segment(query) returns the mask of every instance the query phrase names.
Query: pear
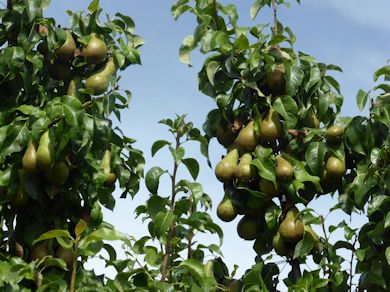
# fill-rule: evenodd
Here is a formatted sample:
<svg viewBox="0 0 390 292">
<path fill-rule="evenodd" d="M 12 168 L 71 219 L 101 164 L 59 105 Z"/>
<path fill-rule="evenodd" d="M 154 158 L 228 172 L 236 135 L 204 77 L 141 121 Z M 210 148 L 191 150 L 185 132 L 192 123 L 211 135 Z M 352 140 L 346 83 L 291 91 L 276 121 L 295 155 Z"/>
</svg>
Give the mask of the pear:
<svg viewBox="0 0 390 292">
<path fill-rule="evenodd" d="M 14 198 L 10 201 L 10 205 L 15 208 L 20 208 L 24 206 L 25 206 L 29 199 L 29 196 L 23 186 L 20 186 Z"/>
<path fill-rule="evenodd" d="M 99 64 L 106 60 L 108 51 L 106 44 L 100 37 L 93 33 L 92 35 L 91 33 L 91 38 L 87 45 L 82 51 L 82 53 L 85 59 L 88 64 Z"/>
<path fill-rule="evenodd" d="M 59 246 L 55 253 L 55 257 L 58 258 L 63 259 L 68 269 L 72 269 L 75 258 L 76 257 L 74 251 L 73 252 L 72 248 L 65 248 L 61 246 Z"/>
<path fill-rule="evenodd" d="M 74 57 L 74 52 L 76 49 L 76 44 L 70 31 L 69 30 L 65 30 L 66 35 L 66 39 L 64 43 L 55 51 L 56 56 L 61 60 L 66 61 L 68 61 Z"/>
<path fill-rule="evenodd" d="M 273 237 L 272 244 L 275 251 L 278 255 L 283 256 L 287 256 L 289 253 L 288 247 L 286 242 L 281 236 L 279 232 L 277 232 Z"/>
<path fill-rule="evenodd" d="M 204 264 L 203 269 L 205 273 L 206 277 L 210 277 L 214 278 L 214 260 L 210 260 L 208 261 Z"/>
<path fill-rule="evenodd" d="M 346 171 L 346 167 L 345 162 L 340 160 L 340 159 L 333 155 L 331 155 L 327 160 L 325 166 L 325 168 L 327 176 L 335 178 L 336 177 L 340 177 L 344 175 Z"/>
<path fill-rule="evenodd" d="M 293 178 L 294 173 L 294 169 L 292 165 L 285 159 L 281 156 L 279 156 L 275 159 L 277 160 L 276 174 L 279 179 L 283 181 L 288 181 Z"/>
<path fill-rule="evenodd" d="M 325 138 L 326 138 L 328 142 L 334 143 L 338 143 L 342 141 L 343 137 L 344 131 L 343 127 L 339 125 L 334 125 L 327 129 L 326 133 L 325 134 Z"/>
<path fill-rule="evenodd" d="M 241 291 L 240 287 L 241 289 L 241 284 L 240 280 L 234 279 L 233 279 L 229 285 L 228 292 L 239 292 Z"/>
<path fill-rule="evenodd" d="M 101 163 L 102 169 L 103 167 L 103 172 L 105 176 L 105 180 L 104 185 L 108 187 L 112 186 L 115 184 L 117 177 L 115 173 L 111 172 L 111 154 L 110 150 L 106 150 L 104 153 L 103 158 Z"/>
<path fill-rule="evenodd" d="M 38 168 L 42 169 L 43 170 L 49 170 L 51 167 L 53 163 L 54 151 L 53 146 L 50 140 L 49 131 L 48 129 L 46 132 L 44 132 L 40 139 L 36 158 Z"/>
<path fill-rule="evenodd" d="M 259 182 L 259 191 L 267 195 L 266 199 L 271 199 L 277 195 L 277 190 L 273 182 L 269 180 L 262 178 L 261 178 Z"/>
<path fill-rule="evenodd" d="M 239 222 L 237 226 L 237 232 L 239 236 L 240 237 L 246 240 L 255 240 L 258 232 L 258 225 L 257 220 L 246 216 L 244 216 Z"/>
<path fill-rule="evenodd" d="M 66 181 L 68 177 L 69 173 L 69 170 L 67 165 L 63 162 L 58 162 L 60 163 L 55 163 L 52 168 L 45 173 L 45 177 L 50 183 L 59 185 L 63 185 Z"/>
<path fill-rule="evenodd" d="M 225 195 L 221 202 L 219 204 L 217 208 L 217 215 L 219 218 L 220 219 L 225 222 L 229 222 L 235 219 L 237 215 L 237 213 L 234 205 L 230 199 Z"/>
<path fill-rule="evenodd" d="M 44 242 L 36 246 L 31 250 L 29 258 L 30 258 L 30 261 L 39 260 L 40 260 L 46 256 L 50 255 L 51 254 L 49 249 L 48 246 L 48 242 Z"/>
<path fill-rule="evenodd" d="M 286 84 L 284 76 L 285 74 L 285 69 L 284 64 L 278 64 L 274 70 L 267 73 L 266 76 L 266 83 L 271 92 L 275 95 L 283 94 L 285 90 L 285 84 Z"/>
<path fill-rule="evenodd" d="M 99 95 L 104 93 L 108 88 L 110 79 L 112 75 L 114 75 L 117 69 L 117 66 L 114 60 L 114 59 L 111 58 L 101 67 L 99 69 L 88 76 L 85 83 L 85 88 L 88 89 L 92 89 L 94 95 Z"/>
<path fill-rule="evenodd" d="M 237 149 L 233 149 L 216 165 L 215 172 L 216 177 L 222 182 L 227 182 L 232 181 L 235 177 L 235 170 L 237 166 L 239 157 L 239 154 Z"/>
<path fill-rule="evenodd" d="M 251 166 L 252 159 L 252 155 L 249 153 L 245 153 L 240 159 L 239 163 L 238 164 L 235 169 L 235 177 L 243 181 L 247 181 L 255 177 L 255 168 L 252 164 Z"/>
<path fill-rule="evenodd" d="M 28 146 L 26 150 L 22 159 L 22 165 L 25 171 L 29 174 L 34 174 L 36 173 L 37 163 L 37 154 L 36 149 L 33 143 L 34 142 L 29 142 Z"/>
<path fill-rule="evenodd" d="M 299 211 L 295 208 L 297 207 L 293 207 L 288 210 L 288 211 L 285 218 L 281 223 L 279 227 L 279 232 L 282 238 L 287 242 L 297 242 L 303 238 L 304 230 L 304 226 L 300 218 L 295 218 Z"/>
<path fill-rule="evenodd" d="M 81 85 L 81 80 L 79 76 L 74 76 L 70 82 L 69 82 L 67 91 L 67 95 L 75 97 L 77 97 L 78 90 L 80 89 Z"/>
<path fill-rule="evenodd" d="M 240 149 L 241 150 L 246 152 L 250 152 L 254 150 L 258 143 L 258 140 L 257 135 L 255 131 L 254 125 L 254 121 L 250 121 L 246 126 L 241 129 L 235 141 L 235 143 Z"/>
<path fill-rule="evenodd" d="M 269 142 L 273 142 L 281 136 L 282 132 L 282 127 L 280 121 L 279 115 L 275 110 L 271 108 L 263 121 L 261 122 L 260 127 L 260 137 L 264 140 Z"/>
</svg>

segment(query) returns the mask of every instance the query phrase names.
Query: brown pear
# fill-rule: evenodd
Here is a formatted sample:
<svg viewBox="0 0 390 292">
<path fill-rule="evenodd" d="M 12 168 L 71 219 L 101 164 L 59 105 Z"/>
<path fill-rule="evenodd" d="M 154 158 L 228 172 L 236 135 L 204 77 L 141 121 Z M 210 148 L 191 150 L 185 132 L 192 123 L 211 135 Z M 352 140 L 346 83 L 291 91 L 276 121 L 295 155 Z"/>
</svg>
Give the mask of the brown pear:
<svg viewBox="0 0 390 292">
<path fill-rule="evenodd" d="M 264 120 L 261 122 L 260 127 L 260 135 L 261 139 L 262 139 L 269 142 L 273 142 L 279 138 L 281 138 L 280 137 L 282 133 L 282 127 L 280 121 L 279 115 L 275 110 L 271 108 L 267 114 Z"/>
<path fill-rule="evenodd" d="M 271 199 L 277 195 L 277 190 L 273 182 L 269 180 L 262 178 L 261 178 L 259 182 L 259 191 L 267 195 L 266 198 L 267 199 Z"/>
<path fill-rule="evenodd" d="M 217 208 L 217 215 L 219 218 L 220 219 L 225 222 L 229 222 L 235 219 L 237 215 L 237 213 L 234 205 L 230 199 L 225 195 L 221 202 L 219 204 Z"/>
<path fill-rule="evenodd" d="M 247 181 L 253 178 L 254 178 L 256 171 L 255 167 L 251 164 L 252 160 L 252 156 L 250 153 L 247 153 L 243 154 L 236 168 L 235 169 L 235 177 L 243 181 Z"/>
<path fill-rule="evenodd" d="M 99 64 L 106 60 L 108 51 L 106 44 L 99 36 L 93 33 L 92 35 L 91 33 L 91 38 L 87 45 L 83 50 L 82 53 L 85 59 L 88 64 Z"/>
<path fill-rule="evenodd" d="M 75 260 L 75 255 L 74 251 L 70 248 L 65 248 L 61 246 L 56 250 L 55 255 L 56 256 L 54 257 L 63 259 L 68 269 L 72 269 L 74 260 Z"/>
<path fill-rule="evenodd" d="M 74 57 L 74 52 L 76 49 L 76 44 L 70 31 L 66 30 L 65 31 L 66 35 L 66 39 L 64 43 L 55 51 L 56 56 L 61 60 L 66 61 L 68 61 Z"/>
<path fill-rule="evenodd" d="M 283 158 L 282 156 L 278 156 L 276 159 L 277 161 L 276 174 L 279 179 L 283 181 L 288 181 L 293 178 L 294 173 L 294 169 L 290 162 Z"/>
<path fill-rule="evenodd" d="M 344 175 L 346 171 L 346 166 L 344 161 L 342 161 L 337 157 L 333 155 L 332 155 L 327 159 L 325 167 L 326 173 L 327 176 L 335 178 L 336 177 L 340 177 Z"/>
<path fill-rule="evenodd" d="M 284 94 L 285 88 L 285 84 L 286 84 L 284 76 L 285 74 L 285 69 L 284 64 L 278 64 L 275 69 L 271 71 L 266 74 L 266 83 L 271 92 L 275 95 Z"/>
<path fill-rule="evenodd" d="M 297 242 L 303 238 L 304 230 L 304 226 L 300 218 L 296 218 L 298 211 L 296 208 L 297 207 L 293 207 L 288 210 L 284 220 L 281 223 L 279 227 L 279 232 L 282 238 L 287 242 Z"/>
<path fill-rule="evenodd" d="M 227 154 L 216 166 L 215 170 L 215 174 L 219 181 L 226 182 L 232 181 L 235 177 L 235 170 L 237 166 L 239 157 L 238 149 L 234 149 L 227 153 Z"/>
<path fill-rule="evenodd" d="M 29 144 L 23 157 L 22 161 L 22 165 L 25 171 L 29 174 L 34 174 L 36 173 L 37 165 L 37 154 L 36 149 L 33 143 L 34 142 L 29 142 Z"/>
<path fill-rule="evenodd" d="M 239 222 L 237 226 L 237 232 L 239 236 L 240 237 L 246 240 L 255 240 L 258 233 L 258 229 L 259 227 L 256 219 L 245 216 L 239 221 Z"/>
<path fill-rule="evenodd" d="M 258 140 L 257 135 L 255 131 L 254 125 L 254 121 L 250 121 L 246 126 L 241 129 L 235 141 L 235 143 L 240 149 L 241 150 L 245 152 L 250 152 L 254 150 L 258 143 Z"/>
<path fill-rule="evenodd" d="M 334 143 L 338 143 L 342 141 L 344 132 L 344 128 L 342 126 L 338 125 L 334 125 L 327 129 L 326 134 L 325 132 L 325 137 L 328 142 Z"/>
</svg>

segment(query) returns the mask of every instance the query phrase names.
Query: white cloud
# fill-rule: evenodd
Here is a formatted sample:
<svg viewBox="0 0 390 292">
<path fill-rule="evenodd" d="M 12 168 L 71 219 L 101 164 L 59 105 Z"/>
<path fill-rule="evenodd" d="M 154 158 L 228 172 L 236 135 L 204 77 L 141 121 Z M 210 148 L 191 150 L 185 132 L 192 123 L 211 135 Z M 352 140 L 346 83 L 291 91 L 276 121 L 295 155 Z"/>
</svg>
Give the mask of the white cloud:
<svg viewBox="0 0 390 292">
<path fill-rule="evenodd" d="M 332 9 L 336 10 L 338 13 L 354 22 L 376 28 L 390 30 L 389 26 L 390 0 L 373 0 L 369 1 L 365 0 L 320 0 L 318 1 L 313 1 L 307 2 L 307 4 L 318 5 L 319 3 L 324 6 L 330 7 Z"/>
</svg>

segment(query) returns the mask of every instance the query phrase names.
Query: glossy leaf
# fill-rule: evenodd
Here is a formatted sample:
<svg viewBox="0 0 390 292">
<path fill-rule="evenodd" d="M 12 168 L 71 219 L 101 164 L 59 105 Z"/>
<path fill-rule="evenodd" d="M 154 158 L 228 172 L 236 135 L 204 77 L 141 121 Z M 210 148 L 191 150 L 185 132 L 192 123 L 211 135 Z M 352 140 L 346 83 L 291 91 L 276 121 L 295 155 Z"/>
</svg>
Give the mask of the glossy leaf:
<svg viewBox="0 0 390 292">
<path fill-rule="evenodd" d="M 145 177 L 145 181 L 147 189 L 153 194 L 157 194 L 159 183 L 160 176 L 167 172 L 165 171 L 159 167 L 152 167 L 147 173 Z"/>
</svg>

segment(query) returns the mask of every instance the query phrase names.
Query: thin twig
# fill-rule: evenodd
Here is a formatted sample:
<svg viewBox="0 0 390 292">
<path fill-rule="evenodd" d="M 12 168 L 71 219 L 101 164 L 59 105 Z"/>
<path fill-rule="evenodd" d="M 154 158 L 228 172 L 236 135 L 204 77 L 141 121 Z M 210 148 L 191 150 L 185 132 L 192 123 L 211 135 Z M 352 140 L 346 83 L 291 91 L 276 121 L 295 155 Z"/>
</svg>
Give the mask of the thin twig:
<svg viewBox="0 0 390 292">
<path fill-rule="evenodd" d="M 274 21 L 273 34 L 276 35 L 278 34 L 278 24 L 277 13 L 277 9 L 278 5 L 277 0 L 272 0 L 272 4 L 273 14 Z"/>
</svg>

